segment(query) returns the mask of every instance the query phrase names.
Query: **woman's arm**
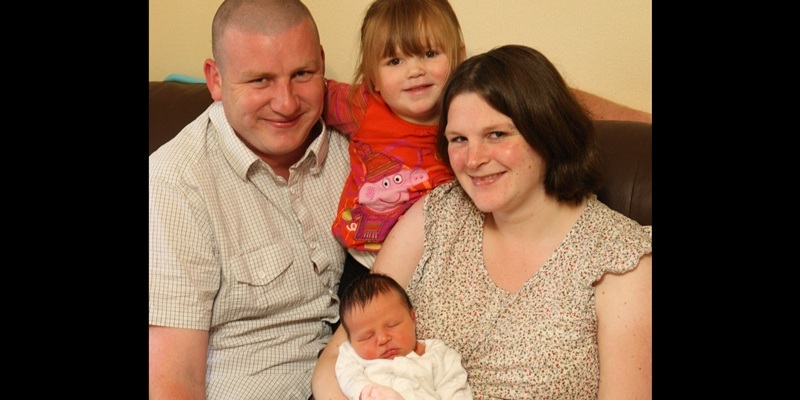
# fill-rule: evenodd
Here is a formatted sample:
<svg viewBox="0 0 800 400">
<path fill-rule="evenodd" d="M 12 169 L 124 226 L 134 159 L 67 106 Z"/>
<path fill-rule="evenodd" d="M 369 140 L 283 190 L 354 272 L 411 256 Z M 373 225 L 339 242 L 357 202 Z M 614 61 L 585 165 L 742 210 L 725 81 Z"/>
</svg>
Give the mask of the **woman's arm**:
<svg viewBox="0 0 800 400">
<path fill-rule="evenodd" d="M 413 204 L 394 226 L 384 242 L 373 266 L 372 271 L 385 273 L 396 279 L 401 286 L 406 287 L 422 254 L 423 238 L 423 217 L 421 208 L 426 197 L 424 195 Z M 316 365 L 312 377 L 312 390 L 315 400 L 344 400 L 346 397 L 339 386 L 335 371 L 335 367 L 339 352 L 339 347 L 347 339 L 344 329 L 340 326 L 322 352 Z"/>
<path fill-rule="evenodd" d="M 339 386 L 335 371 L 335 367 L 339 352 L 340 345 L 347 340 L 344 328 L 340 325 L 329 342 L 323 350 L 314 369 L 311 382 L 313 397 L 316 400 L 347 400 L 347 398 Z"/>
<path fill-rule="evenodd" d="M 424 219 L 422 208 L 427 196 L 422 196 L 407 210 L 394 226 L 385 240 L 376 258 L 372 271 L 384 273 L 394 278 L 404 289 L 408 284 L 413 273 L 422 256 L 424 240 Z"/>
<path fill-rule="evenodd" d="M 652 399 L 652 254 L 641 257 L 637 268 L 621 275 L 606 274 L 595 289 L 596 309 L 598 324 L 598 341 L 600 368 L 600 377 L 599 400 L 612 399 Z"/>
</svg>

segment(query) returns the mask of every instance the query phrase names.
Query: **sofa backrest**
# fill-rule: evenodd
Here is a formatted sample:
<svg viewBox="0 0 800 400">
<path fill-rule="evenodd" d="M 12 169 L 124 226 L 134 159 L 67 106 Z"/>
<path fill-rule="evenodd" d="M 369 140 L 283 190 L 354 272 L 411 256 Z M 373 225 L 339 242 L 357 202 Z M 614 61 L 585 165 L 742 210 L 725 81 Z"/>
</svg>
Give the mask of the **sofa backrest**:
<svg viewBox="0 0 800 400">
<path fill-rule="evenodd" d="M 595 121 L 596 128 L 603 156 L 603 164 L 604 184 L 597 194 L 599 199 L 611 208 L 628 216 L 643 225 L 652 225 L 652 125 L 648 123 L 628 121 Z"/>
<path fill-rule="evenodd" d="M 628 121 L 595 121 L 603 157 L 604 186 L 597 193 L 599 199 L 613 209 L 645 225 L 652 225 L 652 124 Z M 213 101 L 205 84 L 151 81 L 149 88 L 149 155 L 177 134 L 182 128 L 202 113 Z"/>
<path fill-rule="evenodd" d="M 186 83 L 163 81 L 150 81 L 149 86 L 149 155 L 173 137 L 184 127 L 199 116 L 213 101 L 206 84 Z"/>
</svg>

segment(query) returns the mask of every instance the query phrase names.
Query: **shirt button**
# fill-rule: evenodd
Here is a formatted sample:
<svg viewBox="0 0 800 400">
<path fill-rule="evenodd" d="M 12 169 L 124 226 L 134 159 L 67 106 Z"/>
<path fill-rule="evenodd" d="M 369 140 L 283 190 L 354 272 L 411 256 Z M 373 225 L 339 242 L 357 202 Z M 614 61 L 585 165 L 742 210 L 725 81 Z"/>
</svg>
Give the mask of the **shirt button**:
<svg viewBox="0 0 800 400">
<path fill-rule="evenodd" d="M 261 272 L 259 276 L 263 279 L 267 276 L 266 275 L 264 272 Z"/>
</svg>

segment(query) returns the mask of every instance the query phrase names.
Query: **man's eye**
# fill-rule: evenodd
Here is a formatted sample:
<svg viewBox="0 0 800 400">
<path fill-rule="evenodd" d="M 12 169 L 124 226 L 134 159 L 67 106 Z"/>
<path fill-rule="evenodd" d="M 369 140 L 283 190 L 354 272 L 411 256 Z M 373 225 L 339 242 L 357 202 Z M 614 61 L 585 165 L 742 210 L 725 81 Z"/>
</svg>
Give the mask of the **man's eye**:
<svg viewBox="0 0 800 400">
<path fill-rule="evenodd" d="M 295 80 L 301 82 L 305 82 L 309 81 L 314 77 L 314 73 L 309 71 L 297 71 L 299 72 L 295 73 L 294 78 Z"/>
</svg>

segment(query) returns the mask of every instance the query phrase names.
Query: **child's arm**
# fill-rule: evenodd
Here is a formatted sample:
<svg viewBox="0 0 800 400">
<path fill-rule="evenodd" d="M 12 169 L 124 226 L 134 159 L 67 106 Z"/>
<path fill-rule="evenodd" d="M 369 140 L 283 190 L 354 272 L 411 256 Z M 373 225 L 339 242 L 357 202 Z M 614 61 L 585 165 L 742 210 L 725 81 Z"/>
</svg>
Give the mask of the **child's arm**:
<svg viewBox="0 0 800 400">
<path fill-rule="evenodd" d="M 367 94 L 362 85 L 353 88 L 357 92 L 350 94 L 351 85 L 331 79 L 326 79 L 326 89 L 325 100 L 322 118 L 328 126 L 332 127 L 349 136 L 355 133 L 363 120 Z"/>
</svg>

